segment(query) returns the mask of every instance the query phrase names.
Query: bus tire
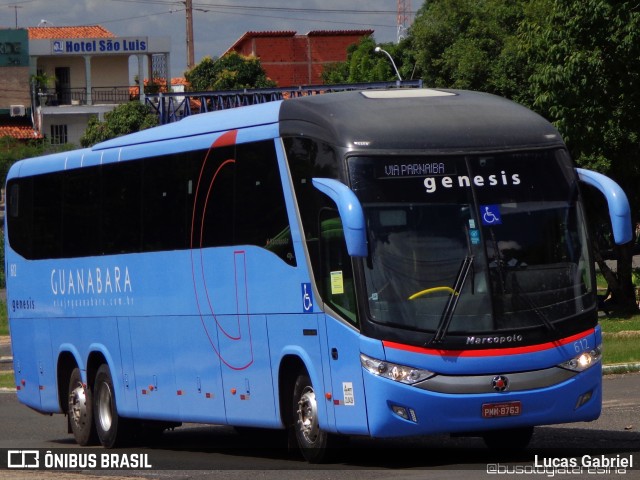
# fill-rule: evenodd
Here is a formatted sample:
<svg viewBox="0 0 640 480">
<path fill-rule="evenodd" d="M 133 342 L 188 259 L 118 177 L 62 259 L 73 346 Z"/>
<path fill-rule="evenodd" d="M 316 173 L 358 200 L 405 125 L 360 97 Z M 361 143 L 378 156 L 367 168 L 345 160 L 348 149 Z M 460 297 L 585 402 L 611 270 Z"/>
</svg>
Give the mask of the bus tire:
<svg viewBox="0 0 640 480">
<path fill-rule="evenodd" d="M 329 434 L 320 428 L 317 409 L 317 398 L 308 374 L 304 372 L 298 376 L 293 389 L 293 402 L 292 409 L 293 413 L 292 424 L 298 446 L 304 458 L 310 463 L 322 463 L 326 458 L 329 439 Z"/>
<path fill-rule="evenodd" d="M 490 431 L 483 434 L 483 439 L 488 448 L 495 450 L 523 450 L 529 445 L 534 431 L 534 427 L 522 427 L 510 429 Z"/>
<path fill-rule="evenodd" d="M 82 446 L 92 445 L 97 442 L 97 435 L 93 417 L 93 402 L 91 389 L 83 383 L 80 371 L 77 367 L 72 370 L 69 378 L 68 389 L 68 397 L 67 412 L 70 429 L 74 436 L 75 442 Z"/>
<path fill-rule="evenodd" d="M 102 364 L 97 371 L 94 384 L 94 416 L 96 432 L 101 445 L 106 448 L 112 448 L 117 446 L 122 443 L 122 440 L 125 436 L 125 420 L 118 415 L 112 378 L 109 368 L 106 364 Z"/>
</svg>

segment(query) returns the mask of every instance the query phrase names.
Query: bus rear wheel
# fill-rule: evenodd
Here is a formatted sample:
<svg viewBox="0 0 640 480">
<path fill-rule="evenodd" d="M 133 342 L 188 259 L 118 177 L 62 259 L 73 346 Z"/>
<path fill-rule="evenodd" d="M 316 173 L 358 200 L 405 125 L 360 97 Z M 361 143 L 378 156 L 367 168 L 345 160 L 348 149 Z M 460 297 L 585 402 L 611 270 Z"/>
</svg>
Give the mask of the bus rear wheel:
<svg viewBox="0 0 640 480">
<path fill-rule="evenodd" d="M 67 408 L 68 420 L 70 428 L 75 440 L 79 445 L 84 446 L 95 444 L 97 439 L 93 416 L 93 404 L 91 390 L 83 383 L 80 371 L 77 367 L 72 370 L 69 378 L 68 389 L 68 401 Z"/>
<path fill-rule="evenodd" d="M 118 415 L 112 378 L 109 368 L 106 364 L 102 364 L 99 368 L 96 375 L 94 385 L 94 415 L 96 432 L 100 442 L 105 448 L 112 448 L 121 444 L 125 434 L 125 421 Z"/>
</svg>

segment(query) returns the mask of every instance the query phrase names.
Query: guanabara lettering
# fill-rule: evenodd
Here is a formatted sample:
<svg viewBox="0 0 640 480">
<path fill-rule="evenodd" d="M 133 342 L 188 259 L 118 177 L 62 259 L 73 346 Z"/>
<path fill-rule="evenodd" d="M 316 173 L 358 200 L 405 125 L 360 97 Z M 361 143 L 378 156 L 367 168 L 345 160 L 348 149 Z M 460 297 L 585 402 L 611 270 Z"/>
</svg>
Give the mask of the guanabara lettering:
<svg viewBox="0 0 640 480">
<path fill-rule="evenodd" d="M 132 285 L 128 267 L 123 268 L 117 266 L 101 268 L 99 267 L 93 268 L 63 269 L 52 269 L 51 274 L 51 290 L 54 295 L 65 295 L 123 293 L 132 292 Z"/>
</svg>

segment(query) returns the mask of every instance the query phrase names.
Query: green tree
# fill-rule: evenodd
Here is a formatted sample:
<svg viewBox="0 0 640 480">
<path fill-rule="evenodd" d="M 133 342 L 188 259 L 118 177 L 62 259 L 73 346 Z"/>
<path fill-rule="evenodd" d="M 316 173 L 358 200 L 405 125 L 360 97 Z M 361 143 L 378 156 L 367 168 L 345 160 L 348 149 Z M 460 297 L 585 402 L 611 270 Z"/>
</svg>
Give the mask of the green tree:
<svg viewBox="0 0 640 480">
<path fill-rule="evenodd" d="M 216 60 L 206 56 L 192 69 L 185 72 L 185 77 L 189 83 L 192 91 L 203 91 L 232 90 L 248 88 L 268 88 L 276 86 L 275 82 L 268 78 L 258 58 L 242 56 L 236 52 L 231 52 Z"/>
<path fill-rule="evenodd" d="M 411 51 L 410 56 L 414 58 L 415 68 L 414 76 L 422 78 L 426 86 L 444 88 L 455 88 L 485 91 L 512 98 L 519 96 L 526 79 L 525 61 L 517 56 L 517 31 L 528 0 L 430 0 L 421 7 L 411 28 L 407 48 Z"/>
<path fill-rule="evenodd" d="M 0 183 L 4 186 L 9 168 L 16 162 L 23 159 L 40 156 L 57 152 L 70 150 L 75 148 L 73 144 L 57 145 L 51 145 L 46 139 L 19 140 L 9 136 L 0 138 Z"/>
<path fill-rule="evenodd" d="M 537 0 L 542 5 L 550 5 L 549 15 L 523 22 L 521 29 L 521 45 L 529 60 L 530 76 L 530 90 L 534 108 L 557 126 L 578 165 L 605 173 L 618 182 L 627 193 L 636 217 L 640 207 L 640 195 L 637 187 L 640 180 L 640 14 L 637 1 L 597 0 Z M 621 309 L 637 310 L 632 279 L 632 243 L 617 249 L 618 259 L 617 275 L 610 271 L 602 261 L 600 265 L 606 275 L 614 300 Z"/>
<path fill-rule="evenodd" d="M 133 101 L 119 105 L 113 110 L 105 114 L 105 121 L 100 121 L 97 117 L 93 117 L 89 120 L 88 125 L 80 141 L 82 147 L 88 147 L 100 142 L 113 138 L 155 126 L 159 123 L 157 116 L 153 114 L 149 106 L 144 105 L 137 101 Z"/>
<path fill-rule="evenodd" d="M 323 84 L 359 83 L 387 81 L 392 81 L 397 79 L 395 72 L 391 63 L 384 53 L 374 51 L 377 45 L 374 38 L 370 36 L 363 38 L 360 42 L 350 45 L 347 49 L 347 61 L 328 65 L 322 72 Z M 392 56 L 398 68 L 402 71 L 403 63 L 402 51 L 404 52 L 403 46 L 389 43 L 380 46 Z"/>
</svg>

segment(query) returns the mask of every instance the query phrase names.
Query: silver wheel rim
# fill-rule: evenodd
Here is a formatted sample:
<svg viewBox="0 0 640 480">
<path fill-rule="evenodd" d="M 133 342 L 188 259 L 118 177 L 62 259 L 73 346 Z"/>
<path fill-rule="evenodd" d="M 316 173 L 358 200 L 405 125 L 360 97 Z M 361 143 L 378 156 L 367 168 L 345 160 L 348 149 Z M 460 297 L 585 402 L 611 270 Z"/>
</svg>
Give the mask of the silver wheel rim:
<svg viewBox="0 0 640 480">
<path fill-rule="evenodd" d="M 308 443 L 312 444 L 316 442 L 319 434 L 319 429 L 317 411 L 317 405 L 315 393 L 311 387 L 307 386 L 303 391 L 299 401 L 297 413 L 298 417 L 298 428 L 301 433 Z"/>
<path fill-rule="evenodd" d="M 69 412 L 72 422 L 78 427 L 84 427 L 86 422 L 87 414 L 87 410 L 86 393 L 85 389 L 81 383 L 78 383 L 76 387 L 71 392 L 69 396 Z"/>
<path fill-rule="evenodd" d="M 112 398 L 110 386 L 106 383 L 103 382 L 99 390 L 98 399 L 98 419 L 102 430 L 106 432 L 110 430 L 113 421 L 111 404 Z"/>
</svg>

